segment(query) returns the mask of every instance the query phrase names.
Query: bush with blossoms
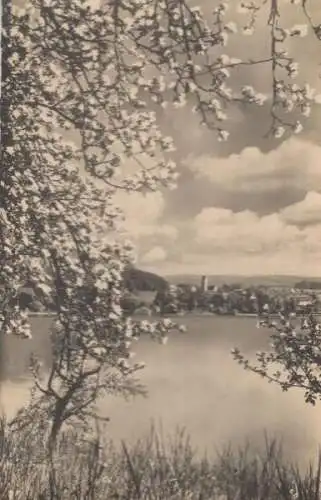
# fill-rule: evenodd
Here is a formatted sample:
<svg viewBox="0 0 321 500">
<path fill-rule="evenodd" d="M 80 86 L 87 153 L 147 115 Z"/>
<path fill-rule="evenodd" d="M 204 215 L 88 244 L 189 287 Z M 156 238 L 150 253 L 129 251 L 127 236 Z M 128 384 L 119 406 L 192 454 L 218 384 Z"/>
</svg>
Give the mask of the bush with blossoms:
<svg viewBox="0 0 321 500">
<path fill-rule="evenodd" d="M 268 329 L 272 332 L 270 336 L 270 349 L 266 352 L 256 352 L 256 362 L 247 359 L 237 347 L 232 352 L 234 359 L 246 369 L 262 377 L 271 383 L 276 383 L 284 391 L 294 388 L 298 388 L 304 391 L 305 402 L 314 405 L 321 399 L 321 325 L 316 314 L 311 313 L 298 319 L 293 313 L 289 315 L 281 313 L 277 320 L 269 317 L 260 319 L 257 326 L 261 329 Z"/>
<path fill-rule="evenodd" d="M 133 258 L 133 248 L 120 232 L 123 216 L 115 201 L 117 192 L 147 191 L 174 187 L 178 176 L 171 154 L 174 148 L 172 139 L 163 135 L 157 121 L 157 107 L 172 109 L 188 104 L 219 141 L 229 137 L 227 122 L 228 114 L 235 104 L 267 106 L 269 132 L 278 138 L 301 131 L 303 122 L 317 98 L 311 86 L 296 79 L 299 65 L 285 47 L 287 40 L 304 36 L 309 29 L 318 39 L 320 31 L 311 19 L 305 2 L 293 2 L 292 8 L 302 11 L 307 25 L 284 28 L 277 0 L 273 0 L 257 5 L 253 2 L 240 2 L 240 13 L 232 13 L 228 3 L 215 1 L 209 17 L 187 0 L 102 0 L 100 4 L 87 0 L 26 0 L 18 7 L 6 1 L 3 9 L 2 160 L 0 170 L 0 239 L 1 333 L 29 337 L 31 333 L 28 317 L 16 304 L 20 286 L 27 282 L 37 291 L 44 304 L 54 303 L 56 314 L 52 330 L 53 358 L 49 373 L 44 373 L 39 360 L 32 360 L 34 384 L 30 402 L 19 413 L 13 424 L 22 426 L 42 420 L 50 442 L 54 443 L 63 425 L 67 423 L 87 426 L 98 417 L 97 404 L 103 394 L 135 395 L 143 391 L 133 375 L 142 365 L 132 361 L 132 344 L 144 333 L 164 343 L 171 329 L 179 327 L 170 320 L 150 322 L 133 321 L 122 311 L 121 300 L 124 292 L 123 271 Z M 250 58 L 241 60 L 229 52 L 229 39 L 255 31 L 256 17 L 262 12 L 266 16 L 269 51 L 262 59 Z M 249 82 L 237 88 L 232 84 L 235 72 L 248 67 L 265 65 L 271 68 L 271 93 L 265 96 Z M 298 344 L 301 334 L 294 338 L 292 328 L 286 334 L 286 345 Z M 301 348 L 302 358 L 311 347 Z"/>
</svg>

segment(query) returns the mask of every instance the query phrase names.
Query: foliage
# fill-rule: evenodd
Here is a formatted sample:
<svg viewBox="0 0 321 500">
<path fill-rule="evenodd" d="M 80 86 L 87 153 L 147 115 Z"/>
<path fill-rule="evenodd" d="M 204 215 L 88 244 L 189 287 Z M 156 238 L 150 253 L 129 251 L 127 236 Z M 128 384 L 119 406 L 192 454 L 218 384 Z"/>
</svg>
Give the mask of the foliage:
<svg viewBox="0 0 321 500">
<path fill-rule="evenodd" d="M 271 350 L 267 352 L 258 352 L 256 356 L 257 363 L 251 362 L 237 349 L 233 349 L 233 356 L 244 368 L 258 374 L 269 381 L 277 383 L 285 392 L 292 388 L 304 389 L 306 402 L 315 405 L 316 401 L 321 399 L 321 326 L 316 316 L 312 313 L 306 317 L 297 319 L 294 314 L 289 317 L 280 313 L 280 320 L 276 321 L 268 317 L 258 322 L 258 327 L 266 327 L 272 329 L 271 340 Z"/>
<path fill-rule="evenodd" d="M 153 273 L 145 271 L 135 268 L 132 266 L 128 266 L 124 273 L 124 284 L 125 288 L 131 291 L 156 291 L 165 289 L 168 285 L 165 279 Z"/>
<path fill-rule="evenodd" d="M 315 100 L 314 92 L 308 84 L 292 83 L 297 74 L 297 63 L 283 48 L 286 40 L 303 36 L 306 30 L 301 27 L 283 29 L 277 0 L 267 1 L 270 44 L 270 53 L 262 60 L 238 60 L 223 53 L 229 37 L 233 37 L 238 26 L 226 20 L 227 4 L 217 2 L 210 23 L 205 19 L 200 9 L 183 0 L 107 0 L 98 8 L 87 0 L 26 0 L 20 8 L 4 3 L 5 28 L 3 35 L 3 67 L 2 160 L 0 170 L 0 239 L 1 333 L 31 337 L 27 314 L 17 306 L 16 299 L 20 286 L 27 282 L 42 295 L 43 304 L 54 302 L 57 315 L 52 333 L 53 361 L 49 376 L 42 374 L 38 361 L 33 362 L 35 385 L 30 406 L 19 414 L 20 423 L 32 425 L 35 418 L 50 426 L 49 439 L 53 447 L 64 422 L 87 423 L 90 416 L 96 417 L 96 403 L 103 393 L 135 394 L 142 390 L 132 377 L 141 365 L 129 363 L 131 343 L 144 332 L 159 340 L 163 340 L 174 325 L 169 321 L 153 323 L 135 323 L 124 315 L 121 305 L 123 272 L 132 260 L 132 246 L 117 234 L 122 215 L 114 202 L 117 190 L 144 192 L 174 185 L 178 175 L 170 155 L 173 147 L 171 139 L 162 135 L 152 105 L 165 107 L 168 102 L 181 107 L 189 98 L 205 124 L 216 132 L 220 141 L 228 138 L 228 131 L 222 124 L 235 103 L 261 105 L 269 101 L 272 133 L 277 137 L 303 129 L 297 114 L 308 115 Z M 249 84 L 237 89 L 228 86 L 228 80 L 239 68 L 269 63 L 272 74 L 272 96 L 263 96 Z M 242 4 L 249 21 L 243 32 L 253 29 L 258 8 Z M 311 30 L 319 37 L 316 25 Z"/>
<path fill-rule="evenodd" d="M 5 421 L 1 421 L 0 460 L 0 497 L 12 500 L 33 500 L 37 498 L 58 498 L 62 500 L 108 499 L 139 500 L 149 499 L 174 500 L 320 500 L 320 485 L 321 457 L 315 466 L 311 465 L 305 474 L 296 467 L 284 461 L 280 447 L 273 441 L 266 440 L 266 449 L 259 453 L 246 446 L 239 450 L 225 449 L 212 458 L 198 456 L 185 432 L 179 429 L 173 437 L 167 438 L 153 428 L 148 436 L 130 447 L 123 443 L 121 448 L 117 447 L 111 442 L 104 442 L 99 433 L 89 438 L 73 431 L 63 432 L 58 441 L 56 462 L 49 463 L 44 460 L 45 448 L 41 433 L 34 432 L 31 436 L 25 432 L 16 433 L 12 431 Z"/>
</svg>

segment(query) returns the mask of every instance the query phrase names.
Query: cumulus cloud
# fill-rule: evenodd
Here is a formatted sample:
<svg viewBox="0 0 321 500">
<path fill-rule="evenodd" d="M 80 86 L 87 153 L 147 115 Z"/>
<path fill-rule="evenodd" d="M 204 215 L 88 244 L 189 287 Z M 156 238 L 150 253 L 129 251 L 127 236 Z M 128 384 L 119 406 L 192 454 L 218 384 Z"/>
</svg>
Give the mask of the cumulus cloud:
<svg viewBox="0 0 321 500">
<path fill-rule="evenodd" d="M 124 230 L 136 241 L 138 249 L 138 263 L 163 274 L 188 272 L 222 274 L 321 274 L 321 171 L 320 167 L 321 147 L 302 140 L 292 138 L 280 145 L 277 149 L 264 153 L 257 148 L 247 148 L 237 155 L 231 155 L 227 158 L 211 158 L 207 156 L 189 161 L 190 170 L 198 178 L 202 178 L 205 184 L 214 186 L 217 192 L 229 193 L 229 199 L 240 197 L 240 192 L 245 202 L 256 192 L 258 199 L 264 196 L 268 199 L 277 198 L 276 193 L 282 194 L 284 189 L 302 194 L 296 198 L 286 200 L 276 209 L 271 205 L 270 211 L 263 213 L 250 206 L 239 208 L 228 205 L 221 207 L 216 197 L 212 202 L 203 196 L 203 191 L 194 194 L 202 201 L 199 208 L 184 219 L 174 218 L 174 207 L 169 213 L 165 196 L 161 192 L 149 193 L 118 193 L 117 200 L 125 215 Z M 187 207 L 192 203 L 192 195 L 183 201 Z"/>
<path fill-rule="evenodd" d="M 302 254 L 301 249 L 294 248 L 269 254 L 253 254 L 249 259 L 249 255 L 236 254 L 228 256 L 222 254 L 211 253 L 205 254 L 201 251 L 183 254 L 179 261 L 169 260 L 154 266 L 153 270 L 164 275 L 199 275 L 203 274 L 224 275 L 245 275 L 249 276 L 260 275 L 276 275 L 317 276 L 321 277 L 321 253 L 320 258 L 312 260 L 308 258 L 307 254 Z"/>
<path fill-rule="evenodd" d="M 124 213 L 125 219 L 122 225 L 122 229 L 132 238 L 137 239 L 145 237 L 157 236 L 164 237 L 171 239 L 175 239 L 177 235 L 177 231 L 174 226 L 162 222 L 162 217 L 165 206 L 165 201 L 161 192 L 151 192 L 144 194 L 137 192 L 130 193 L 120 192 L 116 196 L 116 203 L 121 208 Z"/>
<path fill-rule="evenodd" d="M 235 212 L 231 210 L 214 207 L 205 207 L 197 214 L 189 228 L 189 232 L 185 229 L 185 234 L 181 233 L 180 238 L 176 245 L 176 255 L 154 265 L 165 274 L 201 273 L 212 274 L 270 274 L 321 275 L 321 223 L 306 226 L 299 226 L 286 220 L 283 211 L 268 215 L 261 216 L 250 210 Z M 298 218 L 299 210 L 295 216 Z"/>
<path fill-rule="evenodd" d="M 235 211 L 215 206 L 205 206 L 191 220 L 175 224 L 169 218 L 169 224 L 164 216 L 165 200 L 161 192 L 144 194 L 135 193 L 128 195 L 124 194 L 118 199 L 126 215 L 126 231 L 136 239 L 138 251 L 138 265 L 162 274 L 185 273 L 242 274 L 321 274 L 321 194 L 311 190 L 303 200 L 271 214 L 261 215 L 252 210 Z"/>
<path fill-rule="evenodd" d="M 306 194 L 305 198 L 301 201 L 284 208 L 281 212 L 281 216 L 282 220 L 288 223 L 298 225 L 308 225 L 312 224 L 321 223 L 321 194 L 315 191 L 311 191 Z"/>
<path fill-rule="evenodd" d="M 141 262 L 147 264 L 151 264 L 164 261 L 167 257 L 167 253 L 162 246 L 156 246 L 143 255 Z"/>
<path fill-rule="evenodd" d="M 293 225 L 287 225 L 281 218 L 279 214 L 273 214 L 261 217 L 255 213 L 248 210 L 236 213 L 226 209 L 208 207 L 203 209 L 194 219 L 195 232 L 197 244 L 205 249 L 206 245 L 212 251 L 222 251 L 225 253 L 230 253 L 241 252 L 247 254 L 267 252 L 274 252 L 288 246 L 290 243 L 295 244 L 300 243 L 303 237 L 302 231 Z"/>
<path fill-rule="evenodd" d="M 186 164 L 196 177 L 203 177 L 215 186 L 226 191 L 237 193 L 269 193 L 281 190 L 285 188 L 293 190 L 321 191 L 321 171 L 320 167 L 321 155 L 321 146 L 302 140 L 291 138 L 275 149 L 265 153 L 254 147 L 244 148 L 240 154 L 233 154 L 225 158 L 216 158 L 209 156 L 202 156 L 195 158 L 187 158 Z"/>
</svg>

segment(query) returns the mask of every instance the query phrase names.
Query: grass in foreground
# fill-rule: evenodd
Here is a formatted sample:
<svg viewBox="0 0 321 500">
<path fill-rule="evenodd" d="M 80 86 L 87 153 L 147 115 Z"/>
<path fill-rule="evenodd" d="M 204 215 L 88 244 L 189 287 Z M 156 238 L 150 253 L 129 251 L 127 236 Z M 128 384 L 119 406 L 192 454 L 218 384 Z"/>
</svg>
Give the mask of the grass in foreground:
<svg viewBox="0 0 321 500">
<path fill-rule="evenodd" d="M 27 432 L 12 432 L 6 422 L 2 419 L 0 431 L 0 499 L 9 500 L 139 500 L 321 500 L 321 456 L 316 467 L 312 467 L 304 474 L 300 473 L 297 468 L 284 462 L 281 451 L 276 442 L 266 442 L 265 452 L 258 456 L 252 453 L 249 446 L 237 452 L 227 449 L 214 459 L 198 459 L 184 432 L 178 432 L 172 440 L 166 440 L 153 429 L 147 437 L 130 448 L 123 443 L 122 450 L 117 450 L 111 443 L 102 445 L 99 438 L 87 440 L 75 432 L 67 432 L 62 436 L 57 449 L 55 459 L 49 464 L 46 458 L 43 438 L 38 430 L 33 433 Z"/>
</svg>

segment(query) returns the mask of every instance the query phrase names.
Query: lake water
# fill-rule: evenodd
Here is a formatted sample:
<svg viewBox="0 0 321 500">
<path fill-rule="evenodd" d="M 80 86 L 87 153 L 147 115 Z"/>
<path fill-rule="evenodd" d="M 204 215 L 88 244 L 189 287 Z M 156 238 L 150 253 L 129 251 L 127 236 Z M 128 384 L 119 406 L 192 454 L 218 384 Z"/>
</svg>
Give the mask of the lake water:
<svg viewBox="0 0 321 500">
<path fill-rule="evenodd" d="M 117 398 L 108 398 L 102 402 L 102 411 L 111 418 L 109 429 L 110 436 L 117 441 L 123 439 L 134 441 L 148 432 L 152 420 L 163 428 L 165 433 L 172 433 L 177 426 L 184 427 L 191 436 L 191 440 L 200 452 L 210 452 L 227 444 L 240 445 L 248 438 L 254 445 L 263 442 L 265 432 L 272 437 L 278 437 L 283 440 L 285 453 L 289 458 L 304 462 L 313 458 L 321 441 L 320 407 L 313 408 L 304 403 L 301 391 L 282 392 L 278 387 L 271 385 L 253 374 L 245 371 L 231 359 L 230 350 L 236 346 L 251 358 L 257 350 L 264 349 L 267 345 L 268 335 L 266 331 L 256 328 L 256 320 L 251 318 L 215 317 L 189 317 L 183 319 L 188 328 L 188 333 L 173 335 L 165 347 L 144 339 L 137 344 L 137 360 L 146 362 L 147 366 L 139 375 L 149 392 L 149 396 L 126 402 Z M 26 373 L 27 360 L 33 350 L 37 352 L 48 362 L 50 355 L 48 336 L 49 318 L 34 319 L 34 341 L 24 341 L 7 337 L 3 343 L 1 403 L 4 409 L 11 415 L 28 396 L 28 385 L 23 379 Z"/>
</svg>

